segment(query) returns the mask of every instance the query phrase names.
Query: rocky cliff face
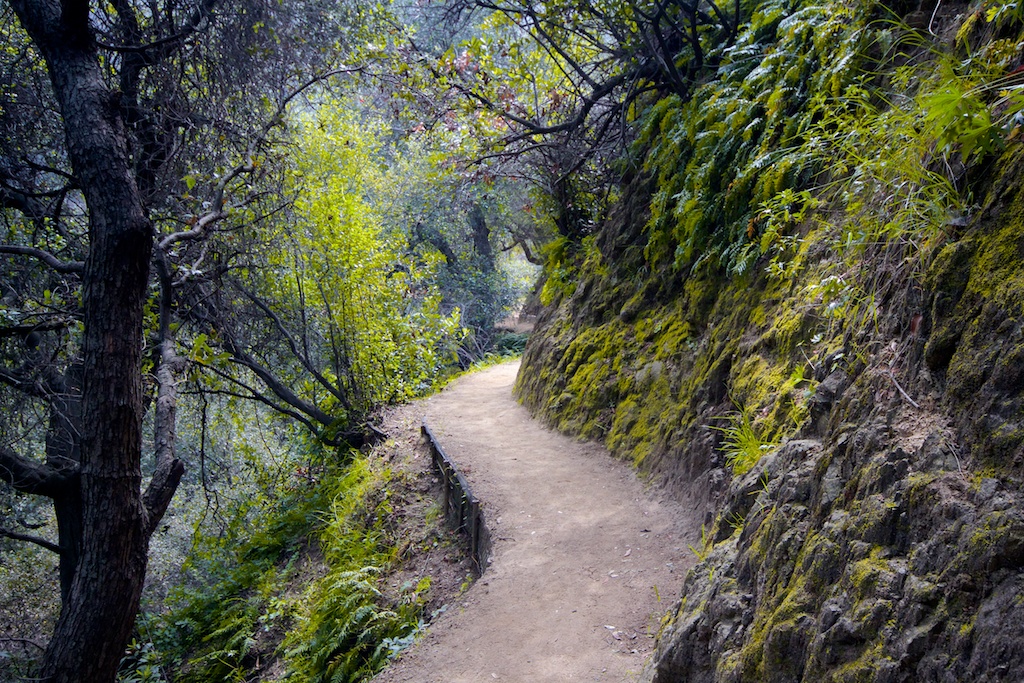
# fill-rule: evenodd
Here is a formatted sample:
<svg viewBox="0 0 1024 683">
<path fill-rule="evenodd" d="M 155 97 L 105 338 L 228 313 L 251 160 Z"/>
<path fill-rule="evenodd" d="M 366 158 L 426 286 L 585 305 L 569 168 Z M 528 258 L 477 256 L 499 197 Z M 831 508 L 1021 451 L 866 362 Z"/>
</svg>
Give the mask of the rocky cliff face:
<svg viewBox="0 0 1024 683">
<path fill-rule="evenodd" d="M 860 263 L 873 287 L 851 291 L 841 316 L 823 291 L 840 267 L 818 229 L 804 226 L 805 264 L 799 276 L 779 282 L 758 271 L 742 277 L 652 268 L 643 257 L 645 193 L 635 186 L 619 216 L 577 252 L 578 280 L 545 311 L 526 351 L 517 390 L 524 403 L 562 429 L 600 440 L 668 486 L 701 498 L 709 511 L 698 564 L 685 580 L 682 602 L 666 622 L 645 680 L 657 683 L 711 681 L 1024 681 L 1024 329 L 1024 186 L 1019 177 L 1024 154 L 1012 147 L 989 169 L 982 209 L 920 257 L 920 269 L 893 268 L 894 250 L 867 251 Z"/>
</svg>

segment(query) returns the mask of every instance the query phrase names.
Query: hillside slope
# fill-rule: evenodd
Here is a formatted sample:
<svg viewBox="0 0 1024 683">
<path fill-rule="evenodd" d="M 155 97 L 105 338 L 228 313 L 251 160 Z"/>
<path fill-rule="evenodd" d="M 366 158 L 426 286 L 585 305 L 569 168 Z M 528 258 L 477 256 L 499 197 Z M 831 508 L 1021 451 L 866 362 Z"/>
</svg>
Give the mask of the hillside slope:
<svg viewBox="0 0 1024 683">
<path fill-rule="evenodd" d="M 1003 5 L 917 8 L 932 16 L 925 30 L 891 22 L 887 8 L 869 4 L 765 4 L 754 11 L 743 59 L 691 101 L 655 104 L 639 146 L 644 168 L 629 182 L 615 217 L 579 245 L 559 244 L 548 266 L 547 305 L 524 356 L 516 391 L 528 407 L 565 431 L 598 439 L 666 485 L 702 495 L 706 508 L 705 542 L 646 677 L 650 681 L 1024 681 L 1024 571 L 1024 187 L 1018 131 L 1019 16 L 1000 21 Z M 791 100 L 783 113 L 772 112 L 773 93 L 785 86 Z M 731 118 L 746 107 L 749 120 L 760 119 L 750 136 Z M 775 89 L 749 86 L 775 68 Z M 791 74 L 806 57 L 806 71 Z"/>
</svg>

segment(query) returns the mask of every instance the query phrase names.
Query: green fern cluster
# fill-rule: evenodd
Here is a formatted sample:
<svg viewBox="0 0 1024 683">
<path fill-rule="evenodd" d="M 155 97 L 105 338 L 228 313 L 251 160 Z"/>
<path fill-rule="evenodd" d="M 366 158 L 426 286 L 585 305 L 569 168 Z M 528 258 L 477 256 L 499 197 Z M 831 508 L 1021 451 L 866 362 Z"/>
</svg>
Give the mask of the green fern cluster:
<svg viewBox="0 0 1024 683">
<path fill-rule="evenodd" d="M 1014 67 L 1020 65 L 1021 19 L 1016 3 L 994 0 L 965 16 L 953 43 L 944 43 L 924 29 L 913 29 L 888 15 L 889 9 L 870 0 L 823 3 L 811 1 L 768 0 L 757 7 L 732 48 L 724 52 L 717 79 L 704 85 L 689 102 L 667 96 L 648 111 L 638 143 L 655 184 L 646 255 L 649 263 L 690 269 L 707 262 L 741 275 L 770 250 L 776 275 L 791 275 L 794 269 L 783 262 L 799 252 L 785 237 L 773 212 L 780 207 L 806 219 L 805 209 L 827 201 L 837 230 L 830 240 L 838 251 L 897 245 L 900 259 L 924 252 L 923 243 L 964 221 L 972 202 L 964 168 L 1002 149 L 1006 140 L 1018 137 L 1024 121 L 1024 80 Z"/>
<path fill-rule="evenodd" d="M 296 628 L 290 631 L 282 646 L 288 664 L 289 680 L 313 683 L 355 683 L 370 677 L 382 668 L 387 661 L 409 644 L 422 625 L 419 615 L 422 604 L 417 601 L 405 602 L 394 609 L 389 608 L 377 586 L 378 567 L 369 566 L 354 570 L 334 570 L 310 586 L 303 601 L 305 607 L 298 616 Z"/>
<path fill-rule="evenodd" d="M 171 599 L 172 611 L 140 621 L 140 632 L 145 646 L 156 651 L 163 669 L 177 671 L 173 679 L 187 683 L 215 683 L 250 680 L 254 672 L 280 661 L 287 680 L 322 683 L 353 682 L 367 679 L 410 642 L 422 625 L 421 614 L 430 579 L 425 579 L 394 597 L 384 596 L 379 585 L 381 573 L 395 560 L 388 486 L 394 475 L 388 468 L 373 465 L 365 458 L 357 457 L 342 469 L 328 471 L 276 501 L 252 501 L 262 511 L 258 516 L 241 512 L 222 536 L 204 538 L 189 560 L 194 581 Z M 311 542 L 319 545 L 326 574 L 308 551 Z M 126 669 L 122 680 L 133 680 L 137 671 Z"/>
<path fill-rule="evenodd" d="M 703 86 L 686 104 L 673 96 L 656 103 L 647 116 L 638 144 L 649 149 L 645 164 L 657 181 L 649 226 L 648 261 L 687 267 L 710 259 L 742 271 L 750 262 L 739 258 L 744 246 L 757 241 L 754 222 L 759 205 L 783 190 L 807 184 L 817 169 L 804 143 L 817 122 L 816 114 L 825 100 L 841 99 L 864 78 L 860 69 L 870 36 L 868 3 L 822 3 L 769 0 L 758 7 L 732 47 L 723 56 L 718 79 Z"/>
<path fill-rule="evenodd" d="M 319 534 L 320 545 L 329 569 L 326 575 L 310 584 L 298 602 L 294 623 L 280 647 L 286 660 L 287 680 L 305 683 L 353 683 L 369 678 L 405 646 L 422 626 L 420 618 L 425 594 L 429 587 L 429 579 L 424 579 L 412 590 L 404 590 L 398 600 L 388 601 L 378 587 L 378 575 L 394 560 L 394 550 L 385 537 L 391 511 L 386 483 L 391 471 L 374 471 L 367 460 L 361 458 L 353 463 L 347 475 L 338 482 Z"/>
<path fill-rule="evenodd" d="M 944 45 L 896 21 L 877 22 L 874 50 L 887 55 L 875 84 L 848 88 L 845 98 L 824 103 L 802 149 L 824 170 L 817 192 L 843 213 L 833 224 L 832 245 L 850 264 L 872 252 L 890 267 L 879 270 L 888 281 L 920 276 L 931 252 L 970 220 L 973 203 L 970 169 L 1001 150 L 1019 132 L 1021 111 L 1024 107 L 1019 76 L 1008 72 L 1019 60 L 1020 22 L 1012 38 L 992 39 L 993 31 L 1013 28 L 984 20 L 980 9 L 962 22 L 955 45 Z M 860 285 L 868 295 L 878 295 L 881 284 L 864 282 Z M 969 45 L 974 39 L 981 40 L 976 48 Z"/>
</svg>

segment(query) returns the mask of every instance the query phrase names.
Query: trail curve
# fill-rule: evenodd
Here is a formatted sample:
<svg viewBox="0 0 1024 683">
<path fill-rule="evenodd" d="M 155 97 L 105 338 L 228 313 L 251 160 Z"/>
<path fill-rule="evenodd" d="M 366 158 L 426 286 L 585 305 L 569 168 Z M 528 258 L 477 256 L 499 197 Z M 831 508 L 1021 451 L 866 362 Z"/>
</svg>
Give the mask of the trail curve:
<svg viewBox="0 0 1024 683">
<path fill-rule="evenodd" d="M 483 503 L 493 542 L 491 562 L 483 576 L 430 625 L 426 635 L 376 678 L 373 683 L 446 683 L 590 681 L 622 682 L 635 680 L 650 654 L 661 617 L 675 604 L 684 573 L 692 560 L 694 516 L 686 507 L 645 486 L 626 464 L 614 460 L 600 445 L 579 442 L 543 427 L 512 399 L 511 391 L 519 363 L 508 363 L 466 376 L 425 402 L 425 419 Z"/>
</svg>

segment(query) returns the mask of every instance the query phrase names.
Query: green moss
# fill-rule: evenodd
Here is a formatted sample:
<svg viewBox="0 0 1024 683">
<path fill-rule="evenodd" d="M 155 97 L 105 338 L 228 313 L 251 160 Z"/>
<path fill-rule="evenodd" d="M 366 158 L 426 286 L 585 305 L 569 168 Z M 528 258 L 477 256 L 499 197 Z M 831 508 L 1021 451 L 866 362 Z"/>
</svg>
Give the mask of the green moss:
<svg viewBox="0 0 1024 683">
<path fill-rule="evenodd" d="M 762 328 L 766 326 L 768 322 L 768 316 L 766 307 L 762 305 L 759 305 L 754 307 L 750 314 L 750 320 L 752 324 L 759 328 Z"/>
<path fill-rule="evenodd" d="M 972 638 L 977 616 L 977 614 L 973 614 L 969 620 L 964 622 L 958 627 L 957 632 L 958 637 L 963 640 L 968 640 Z"/>
<path fill-rule="evenodd" d="M 959 235 L 947 220 L 960 215 L 956 198 L 943 195 L 942 177 L 919 162 L 934 157 L 934 142 L 921 139 L 916 112 L 881 112 L 836 85 L 845 113 L 820 110 L 815 115 L 831 118 L 842 159 L 834 168 L 838 199 L 802 226 L 787 225 L 785 255 L 756 249 L 764 219 L 743 206 L 757 178 L 732 178 L 728 153 L 702 169 L 690 163 L 722 140 L 700 126 L 726 120 L 701 116 L 716 106 L 737 107 L 737 99 L 723 96 L 718 103 L 661 104 L 644 133 L 652 147 L 647 160 L 657 186 L 646 248 L 647 272 L 623 286 L 597 283 L 610 266 L 585 248 L 577 259 L 577 292 L 552 315 L 544 360 L 524 358 L 524 373 L 543 376 L 530 390 L 549 397 L 548 416 L 563 428 L 599 438 L 640 467 L 685 479 L 710 466 L 708 428 L 732 410 L 744 416 L 755 446 L 794 435 L 807 420 L 816 378 L 846 368 L 852 383 L 823 424 L 886 414 L 900 398 L 879 368 L 894 367 L 910 392 L 944 391 L 957 410 L 986 402 L 985 419 L 959 411 L 960 442 L 974 448 L 963 464 L 980 463 L 987 475 L 1009 480 L 1007 469 L 1024 441 L 1024 409 L 1016 398 L 1024 378 L 1024 268 L 1024 193 L 1018 179 L 1024 148 L 1006 154 L 994 176 L 992 194 L 978 220 Z M 757 605 L 741 650 L 727 650 L 715 665 L 720 679 L 759 681 L 786 670 L 825 600 L 836 596 L 853 602 L 843 615 L 854 620 L 855 637 L 820 681 L 875 681 L 891 667 L 902 617 L 895 609 L 899 596 L 915 590 L 932 618 L 949 624 L 943 637 L 971 637 L 970 626 L 948 616 L 977 606 L 948 605 L 942 594 L 951 576 L 1019 561 L 1024 554 L 1012 539 L 1024 533 L 1010 511 L 990 516 L 961 537 L 933 519 L 939 501 L 955 511 L 960 491 L 949 494 L 933 472 L 906 474 L 876 452 L 888 446 L 868 443 L 835 448 L 814 471 L 819 482 L 832 460 L 848 485 L 827 508 L 799 516 L 796 503 L 779 503 L 755 515 L 718 515 L 712 538 L 742 545 L 735 563 L 721 561 L 718 570 L 742 576 Z M 948 557 L 913 535 L 928 527 L 946 534 L 955 555 L 947 571 L 931 565 Z M 905 550 L 918 547 L 921 588 L 903 588 Z M 784 164 L 779 164 L 756 192 L 770 194 L 787 188 Z M 933 374 L 915 372 L 923 339 L 910 334 L 911 319 L 927 339 L 923 356 Z M 686 614 L 697 620 L 709 604 L 706 595 L 691 600 Z M 762 274 L 765 259 L 780 267 L 773 275 Z M 745 259 L 750 269 L 721 272 Z M 836 432 L 825 434 L 825 448 L 832 448 Z M 785 471 L 784 484 L 800 482 Z M 882 188 L 893 197 L 872 196 Z M 922 266 L 932 259 L 922 283 Z"/>
<path fill-rule="evenodd" d="M 750 410 L 756 410 L 763 406 L 771 390 L 768 386 L 775 387 L 780 385 L 786 373 L 782 368 L 773 368 L 767 359 L 759 355 L 752 355 L 747 357 L 739 367 L 734 370 L 731 384 L 733 400 L 739 405 L 749 407 Z"/>
<path fill-rule="evenodd" d="M 864 649 L 856 659 L 843 665 L 836 670 L 830 679 L 835 683 L 872 683 L 878 679 L 880 670 L 893 667 L 895 663 L 891 655 L 886 652 L 884 645 L 881 641 L 877 641 L 870 646 Z"/>
<path fill-rule="evenodd" d="M 1022 528 L 1021 520 L 1014 514 L 1008 511 L 993 511 L 984 516 L 982 523 L 977 526 L 968 540 L 966 551 L 975 558 L 988 558 L 1010 539 L 1016 535 L 1020 535 Z"/>
<path fill-rule="evenodd" d="M 859 541 L 874 545 L 889 538 L 899 509 L 895 501 L 886 498 L 880 494 L 867 495 L 864 491 L 858 490 L 857 495 L 862 496 L 855 499 L 850 509 L 850 537 Z M 862 474 L 860 482 L 870 481 L 870 477 Z"/>
<path fill-rule="evenodd" d="M 793 349 L 800 343 L 808 340 L 816 321 L 809 311 L 801 311 L 790 308 L 786 308 L 776 314 L 772 325 L 761 339 L 761 344 L 770 349 L 778 350 L 781 355 Z"/>
<path fill-rule="evenodd" d="M 984 301 L 998 302 L 1000 306 L 1017 316 L 1024 314 L 1024 270 L 1019 267 L 1024 257 L 1024 191 L 1020 191 L 1009 206 L 1000 214 L 1000 227 L 979 239 L 977 254 L 971 265 L 967 291 L 976 294 Z"/>
<path fill-rule="evenodd" d="M 1024 156 L 1024 150 L 1018 147 L 1004 155 L 994 176 L 993 189 L 987 199 L 989 220 L 981 221 L 959 241 L 942 248 L 928 272 L 928 286 L 934 293 L 932 312 L 935 319 L 935 329 L 928 342 L 925 358 L 931 368 L 947 368 L 948 392 L 953 400 L 972 402 L 981 394 L 993 403 L 985 408 L 986 413 L 999 415 L 1002 420 L 974 427 L 972 454 L 986 466 L 995 466 L 1005 473 L 1012 469 L 1014 460 L 1020 455 L 1024 431 L 1019 425 L 1024 421 L 1024 406 L 1015 397 L 1023 379 L 1024 342 L 1021 338 L 1017 321 L 1024 319 L 1024 269 L 1020 268 L 1024 253 L 1024 187 L 1018 181 L 1018 171 Z"/>
<path fill-rule="evenodd" d="M 938 474 L 931 472 L 913 472 L 907 478 L 907 487 L 904 496 L 907 506 L 910 510 L 929 507 L 939 496 L 931 485 L 938 479 Z"/>
<path fill-rule="evenodd" d="M 875 590 L 881 582 L 890 582 L 894 574 L 893 570 L 889 562 L 881 557 L 881 548 L 875 546 L 866 558 L 861 559 L 851 564 L 846 574 L 846 578 L 850 583 L 854 596 L 858 600 L 862 600 L 875 594 Z"/>
<path fill-rule="evenodd" d="M 728 681 L 735 680 L 739 680 L 743 670 L 743 661 L 741 652 L 733 650 L 727 652 L 717 660 L 715 671 L 716 680 Z"/>
<path fill-rule="evenodd" d="M 797 561 L 800 573 L 806 578 L 808 590 L 817 595 L 823 595 L 828 588 L 836 581 L 843 564 L 842 550 L 839 544 L 834 541 L 825 533 L 810 532 L 805 541 Z"/>
<path fill-rule="evenodd" d="M 808 637 L 809 625 L 814 622 L 811 616 L 815 608 L 815 598 L 807 589 L 806 577 L 797 576 L 786 586 L 774 608 L 758 609 L 759 618 L 755 618 L 752 630 L 739 654 L 739 658 L 742 663 L 742 681 L 761 681 L 769 679 L 766 673 L 770 672 L 776 680 L 780 673 L 802 665 L 793 655 L 800 650 Z"/>
</svg>

